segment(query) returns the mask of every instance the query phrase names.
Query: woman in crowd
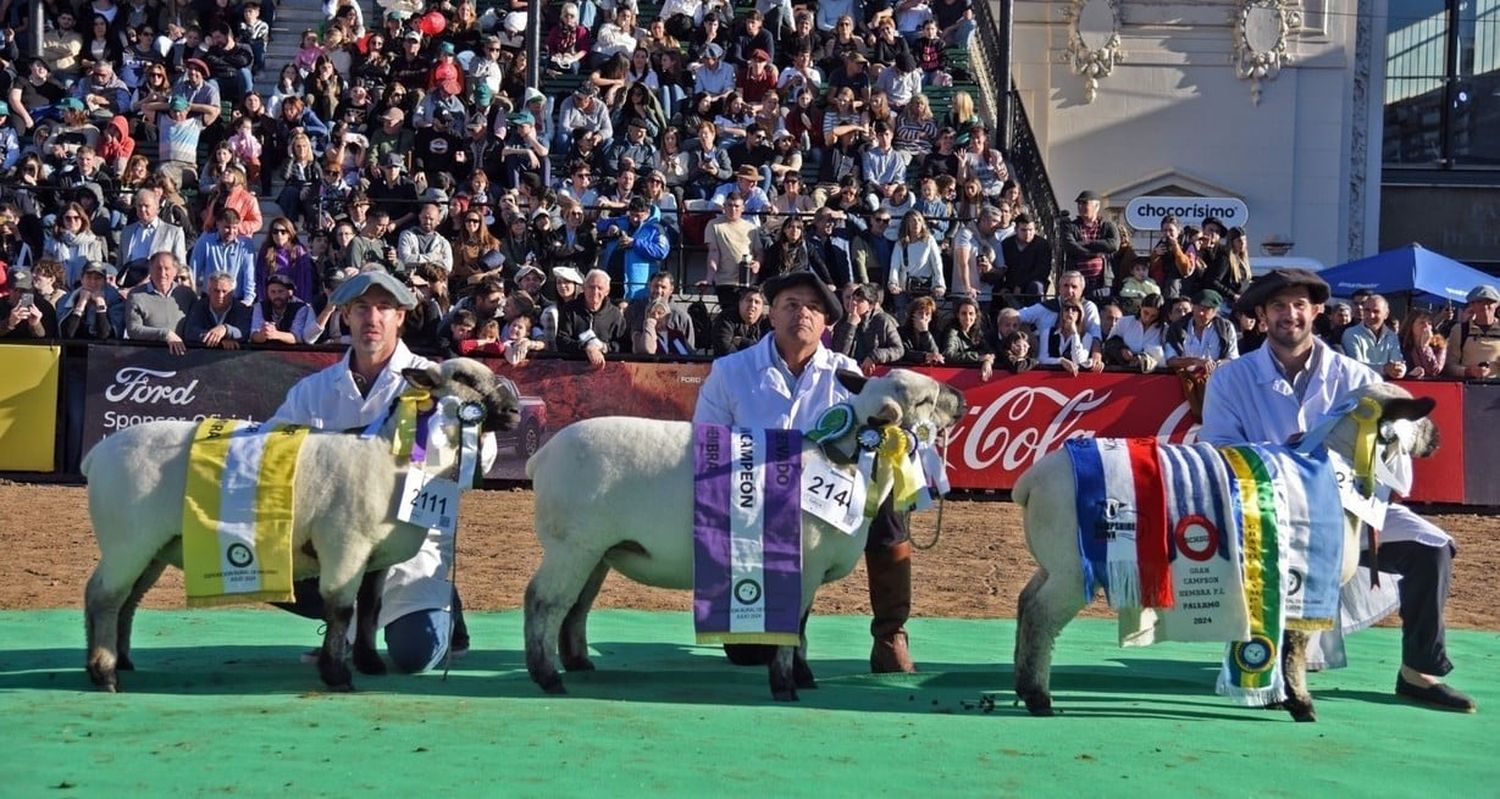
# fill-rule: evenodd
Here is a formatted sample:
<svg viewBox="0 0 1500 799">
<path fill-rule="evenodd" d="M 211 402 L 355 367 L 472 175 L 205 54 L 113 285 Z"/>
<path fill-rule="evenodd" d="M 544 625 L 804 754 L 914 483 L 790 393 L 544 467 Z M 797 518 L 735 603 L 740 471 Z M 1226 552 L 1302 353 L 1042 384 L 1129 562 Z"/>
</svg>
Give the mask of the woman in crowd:
<svg viewBox="0 0 1500 799">
<path fill-rule="evenodd" d="M 283 185 L 277 201 L 283 212 L 294 220 L 304 218 L 304 208 L 315 200 L 321 183 L 322 167 L 316 158 L 311 140 L 304 131 L 294 130 L 289 145 L 290 155 L 281 169 Z M 320 227 L 310 223 L 307 227 Z"/>
<path fill-rule="evenodd" d="M 900 337 L 905 350 L 901 363 L 925 365 L 941 365 L 945 363 L 942 343 L 938 341 L 933 328 L 933 322 L 936 312 L 936 303 L 929 297 L 918 297 L 910 303 L 906 316 L 899 329 Z"/>
<path fill-rule="evenodd" d="M 449 276 L 449 295 L 455 297 L 467 296 L 471 286 L 487 278 L 501 276 L 503 263 L 499 255 L 500 243 L 490 232 L 481 209 L 470 206 L 461 217 L 461 231 L 453 242 L 453 269 Z"/>
<path fill-rule="evenodd" d="M 299 98 L 304 95 L 303 78 L 297 67 L 289 63 L 282 68 L 278 81 L 271 95 L 265 102 L 269 113 L 274 116 L 279 116 L 280 109 L 285 99 L 295 97 Z"/>
<path fill-rule="evenodd" d="M 301 243 L 295 226 L 291 219 L 285 216 L 274 219 L 269 226 L 268 235 L 260 249 L 255 276 L 258 286 L 258 296 L 265 297 L 268 278 L 273 275 L 284 275 L 292 279 L 296 297 L 305 301 L 312 297 L 318 282 L 313 260 L 307 248 Z"/>
<path fill-rule="evenodd" d="M 76 202 L 69 202 L 62 206 L 45 240 L 41 257 L 57 260 L 63 264 L 67 278 L 66 285 L 70 289 L 78 284 L 84 268 L 88 263 L 96 261 L 103 262 L 108 260 L 104 241 L 96 236 L 88 227 L 88 215 L 82 205 Z"/>
<path fill-rule="evenodd" d="M 225 171 L 239 167 L 232 149 L 227 143 L 220 143 L 211 153 L 208 163 L 200 168 L 198 180 L 198 190 L 200 194 L 209 194 L 216 188 L 222 175 Z"/>
<path fill-rule="evenodd" d="M 319 57 L 311 73 L 305 81 L 305 101 L 310 109 L 321 119 L 330 120 L 334 118 L 336 110 L 345 93 L 346 86 L 344 80 L 328 56 L 324 55 Z"/>
<path fill-rule="evenodd" d="M 1165 323 L 1162 307 L 1164 300 L 1160 294 L 1152 293 L 1144 296 L 1140 301 L 1136 314 L 1124 317 L 1115 324 L 1102 348 L 1105 364 L 1150 372 L 1164 362 L 1163 338 Z"/>
<path fill-rule="evenodd" d="M 921 156 L 931 152 L 938 131 L 927 96 L 919 93 L 897 116 L 897 123 L 894 130 L 893 149 L 916 156 Z"/>
<path fill-rule="evenodd" d="M 1431 379 L 1442 376 L 1446 356 L 1447 340 L 1436 332 L 1433 315 L 1426 310 L 1413 309 L 1407 315 L 1401 327 L 1400 341 L 1407 368 L 1405 377 L 1409 379 Z"/>
<path fill-rule="evenodd" d="M 612 122 L 614 131 L 624 132 L 631 121 L 638 119 L 644 122 L 647 133 L 647 139 L 652 142 L 659 141 L 661 132 L 667 128 L 667 120 L 660 107 L 655 95 L 642 84 L 637 83 L 629 86 L 625 91 L 623 101 Z"/>
<path fill-rule="evenodd" d="M 101 15 L 95 14 L 85 40 L 83 50 L 79 60 L 85 69 L 89 70 L 102 63 L 110 65 L 113 69 L 118 70 L 122 64 L 124 45 L 117 30 L 113 29 L 108 19 Z"/>
<path fill-rule="evenodd" d="M 200 230 L 194 221 L 186 200 L 181 193 L 175 179 L 165 172 L 158 171 L 147 181 L 147 186 L 158 190 L 161 195 L 159 219 L 182 228 L 186 239 L 186 245 L 190 249 Z"/>
<path fill-rule="evenodd" d="M 500 241 L 500 252 L 504 259 L 504 267 L 507 277 L 514 277 L 523 264 L 540 260 L 542 253 L 531 228 L 528 217 L 525 213 L 516 213 L 509 218 L 504 237 Z"/>
<path fill-rule="evenodd" d="M 1089 333 L 1083 321 L 1083 307 L 1075 302 L 1066 302 L 1061 305 L 1058 312 L 1058 320 L 1046 339 L 1040 343 L 1039 360 L 1041 364 L 1058 366 L 1074 377 L 1082 370 L 1097 372 L 1104 369 L 1100 342 Z"/>
<path fill-rule="evenodd" d="M 992 377 L 995 355 L 980 323 L 980 310 L 977 302 L 972 297 L 960 297 L 955 301 L 954 324 L 947 330 L 943 352 L 943 362 L 950 365 L 979 365 L 981 381 L 987 381 Z"/>
<path fill-rule="evenodd" d="M 155 113 L 145 113 L 142 108 L 144 104 L 165 102 L 169 99 L 172 85 L 165 65 L 160 63 L 152 63 L 145 68 L 142 81 L 132 94 L 131 111 L 137 118 L 138 124 L 136 134 L 142 141 L 153 142 L 159 140 L 159 132 Z"/>
<path fill-rule="evenodd" d="M 946 287 L 939 243 L 931 234 L 925 218 L 920 212 L 908 211 L 901 222 L 898 237 L 892 252 L 891 268 L 886 292 L 892 297 L 899 316 L 913 297 L 930 296 L 936 301 L 941 301 L 946 292 Z"/>
<path fill-rule="evenodd" d="M 660 221 L 668 236 L 670 245 L 675 248 L 681 240 L 681 218 L 677 198 L 667 187 L 665 174 L 659 170 L 653 170 L 643 180 L 640 192 L 652 206 L 659 217 Z"/>
<path fill-rule="evenodd" d="M 44 300 L 55 309 L 65 296 L 69 293 L 63 288 L 66 278 L 63 266 L 60 262 L 52 259 L 42 259 L 36 263 L 32 273 L 33 277 L 33 287 L 38 297 Z"/>
<path fill-rule="evenodd" d="M 775 241 L 765 252 L 762 266 L 756 277 L 756 282 L 761 283 L 781 275 L 810 269 L 810 257 L 807 242 L 804 236 L 805 224 L 802 218 L 794 216 L 785 219 L 778 230 Z M 831 282 L 826 274 L 819 276 L 827 282 Z"/>
<path fill-rule="evenodd" d="M 235 167 L 224 171 L 216 188 L 208 197 L 201 218 L 202 230 L 216 229 L 218 216 L 226 209 L 234 209 L 239 215 L 238 233 L 242 236 L 252 237 L 262 228 L 263 220 L 259 205 L 259 198 L 246 188 L 244 173 Z"/>
</svg>

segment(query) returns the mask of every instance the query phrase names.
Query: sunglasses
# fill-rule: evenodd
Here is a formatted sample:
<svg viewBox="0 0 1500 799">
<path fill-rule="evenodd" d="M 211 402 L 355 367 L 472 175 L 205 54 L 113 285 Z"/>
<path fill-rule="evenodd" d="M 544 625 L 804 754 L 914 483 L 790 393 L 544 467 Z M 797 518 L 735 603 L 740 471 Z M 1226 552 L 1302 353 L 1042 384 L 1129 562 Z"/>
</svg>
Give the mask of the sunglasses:
<svg viewBox="0 0 1500 799">
<path fill-rule="evenodd" d="M 284 228 L 275 228 L 271 231 L 273 235 L 291 235 L 292 231 Z"/>
</svg>

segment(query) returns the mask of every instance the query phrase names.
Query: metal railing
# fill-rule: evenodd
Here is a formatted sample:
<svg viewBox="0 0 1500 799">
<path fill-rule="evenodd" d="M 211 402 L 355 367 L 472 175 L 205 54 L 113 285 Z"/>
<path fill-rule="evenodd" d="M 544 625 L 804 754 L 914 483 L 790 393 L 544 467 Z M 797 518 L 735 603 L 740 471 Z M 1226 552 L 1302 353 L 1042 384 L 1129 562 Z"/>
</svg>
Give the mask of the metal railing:
<svg viewBox="0 0 1500 799">
<path fill-rule="evenodd" d="M 984 77 L 980 82 L 986 102 L 994 117 L 998 140 L 1003 142 L 1008 165 L 1035 217 L 1038 227 L 1053 243 L 1053 276 L 1061 272 L 1063 256 L 1061 242 L 1064 217 L 1045 165 L 1042 151 L 1014 80 L 1009 78 L 1007 87 L 997 82 L 1010 76 L 1008 33 L 1002 26 L 1010 21 L 996 19 L 988 2 L 973 4 L 977 27 L 975 64 Z"/>
</svg>

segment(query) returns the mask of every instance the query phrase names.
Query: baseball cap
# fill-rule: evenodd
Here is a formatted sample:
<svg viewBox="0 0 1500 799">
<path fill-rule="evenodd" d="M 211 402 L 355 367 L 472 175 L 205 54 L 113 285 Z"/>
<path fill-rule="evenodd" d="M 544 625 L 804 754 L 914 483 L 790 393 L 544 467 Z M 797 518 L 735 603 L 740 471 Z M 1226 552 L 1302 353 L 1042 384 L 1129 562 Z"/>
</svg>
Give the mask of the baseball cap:
<svg viewBox="0 0 1500 799">
<path fill-rule="evenodd" d="M 529 274 L 535 274 L 541 277 L 544 283 L 547 278 L 543 270 L 535 264 L 527 263 L 520 268 L 516 276 L 517 281 Z"/>
<path fill-rule="evenodd" d="M 405 163 L 404 157 L 400 153 L 394 152 L 389 152 L 384 158 L 382 162 L 382 166 L 393 167 L 404 167 Z"/>
<path fill-rule="evenodd" d="M 290 289 L 295 289 L 295 282 L 290 275 L 282 273 L 273 273 L 266 278 L 267 284 L 275 284 L 283 286 Z"/>
<path fill-rule="evenodd" d="M 1224 301 L 1222 295 L 1214 289 L 1205 289 L 1196 293 L 1193 298 L 1194 304 L 1203 307 L 1218 308 L 1222 306 Z"/>
<path fill-rule="evenodd" d="M 8 116 L 10 113 L 10 109 L 8 103 L 0 100 L 0 117 Z"/>
<path fill-rule="evenodd" d="M 173 96 L 169 103 L 169 110 L 174 111 L 184 111 L 189 110 L 190 104 L 187 98 L 183 96 Z"/>
<path fill-rule="evenodd" d="M 416 299 L 408 287 L 384 270 L 377 269 L 362 272 L 344 281 L 330 297 L 330 303 L 341 306 L 351 303 L 372 289 L 379 288 L 388 292 L 401 307 L 410 309 L 416 306 Z"/>
<path fill-rule="evenodd" d="M 723 57 L 724 51 L 722 47 L 717 44 L 710 43 L 703 49 L 702 56 L 705 58 L 711 58 L 718 59 Z"/>
<path fill-rule="evenodd" d="M 82 269 L 82 274 L 95 273 L 100 274 L 107 278 L 115 276 L 117 273 L 116 267 L 100 261 L 91 261 Z"/>
<path fill-rule="evenodd" d="M 422 40 L 422 35 L 418 30 L 413 29 L 408 31 L 404 34 L 403 39 L 409 41 L 415 41 L 420 43 Z"/>
<path fill-rule="evenodd" d="M 535 117 L 528 111 L 522 111 L 508 115 L 507 120 L 512 125 L 535 125 Z"/>
<path fill-rule="evenodd" d="M 1081 192 L 1075 199 L 1075 202 L 1096 201 L 1102 201 L 1101 197 L 1097 192 L 1090 190 L 1086 190 Z"/>
<path fill-rule="evenodd" d="M 82 111 L 86 110 L 84 104 L 80 99 L 73 97 L 67 97 L 60 101 L 59 105 L 63 110 L 70 111 Z"/>
</svg>

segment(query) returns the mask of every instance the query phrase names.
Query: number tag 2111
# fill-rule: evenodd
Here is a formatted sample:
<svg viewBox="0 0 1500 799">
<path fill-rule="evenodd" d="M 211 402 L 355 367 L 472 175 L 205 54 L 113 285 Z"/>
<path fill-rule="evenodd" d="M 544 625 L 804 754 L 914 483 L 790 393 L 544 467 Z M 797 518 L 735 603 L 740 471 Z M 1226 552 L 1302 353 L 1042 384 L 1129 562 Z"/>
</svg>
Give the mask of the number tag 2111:
<svg viewBox="0 0 1500 799">
<path fill-rule="evenodd" d="M 422 527 L 439 530 L 448 534 L 455 533 L 459 499 L 459 487 L 455 481 L 430 475 L 421 469 L 413 467 L 408 471 L 398 507 L 398 520 Z"/>
</svg>

